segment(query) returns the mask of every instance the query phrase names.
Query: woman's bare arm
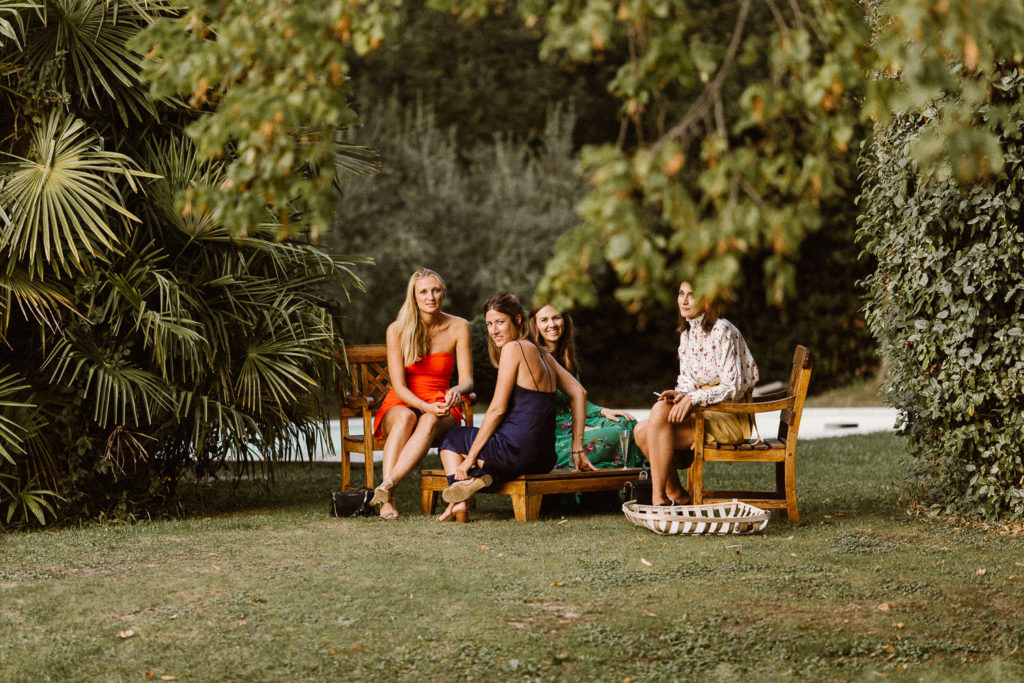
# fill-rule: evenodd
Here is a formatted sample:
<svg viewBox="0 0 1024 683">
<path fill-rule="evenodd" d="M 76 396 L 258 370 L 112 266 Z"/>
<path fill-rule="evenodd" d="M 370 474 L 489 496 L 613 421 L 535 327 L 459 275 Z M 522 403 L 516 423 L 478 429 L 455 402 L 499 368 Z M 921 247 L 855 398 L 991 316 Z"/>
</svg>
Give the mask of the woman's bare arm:
<svg viewBox="0 0 1024 683">
<path fill-rule="evenodd" d="M 458 404 L 462 396 L 471 392 L 474 387 L 470 330 L 469 324 L 461 318 L 454 318 L 453 323 L 456 327 L 455 332 L 455 352 L 459 384 L 448 391 L 445 397 L 445 404 L 449 410 Z"/>
<path fill-rule="evenodd" d="M 462 464 L 457 468 L 456 479 L 467 479 L 469 469 L 475 465 L 478 456 L 483 447 L 494 433 L 507 412 L 508 402 L 516 382 L 521 355 L 514 353 L 506 352 L 512 345 L 511 343 L 504 346 L 500 355 L 498 373 L 494 394 L 485 414 L 480 428 Z"/>
<path fill-rule="evenodd" d="M 555 368 L 557 386 L 569 397 L 572 416 L 572 433 L 571 450 L 575 468 L 579 470 L 589 470 L 596 469 L 586 456 L 583 450 L 583 433 L 585 428 L 586 410 L 586 391 L 573 375 L 556 362 L 549 362 Z"/>
</svg>

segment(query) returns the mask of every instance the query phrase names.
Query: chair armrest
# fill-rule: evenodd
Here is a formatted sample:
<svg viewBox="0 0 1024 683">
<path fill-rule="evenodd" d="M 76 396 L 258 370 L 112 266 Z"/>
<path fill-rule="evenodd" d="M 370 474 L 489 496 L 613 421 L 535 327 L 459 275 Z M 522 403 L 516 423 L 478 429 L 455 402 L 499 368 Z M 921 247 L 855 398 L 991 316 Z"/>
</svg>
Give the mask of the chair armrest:
<svg viewBox="0 0 1024 683">
<path fill-rule="evenodd" d="M 693 407 L 691 413 L 698 414 L 708 411 L 712 411 L 739 414 L 753 414 L 767 412 L 771 412 L 791 408 L 795 405 L 795 396 L 789 396 L 783 399 L 768 401 L 760 403 L 743 403 L 723 402 L 707 406 L 701 406 Z"/>
<path fill-rule="evenodd" d="M 376 403 L 375 399 L 373 397 L 346 395 L 341 398 L 340 403 L 347 407 L 355 409 L 364 408 L 372 410 Z"/>
<path fill-rule="evenodd" d="M 783 399 L 790 395 L 785 390 L 775 392 L 753 397 L 753 403 L 760 403 Z"/>
<path fill-rule="evenodd" d="M 477 396 L 474 391 L 468 394 L 462 395 L 462 401 L 468 405 L 473 405 L 478 401 Z"/>
</svg>

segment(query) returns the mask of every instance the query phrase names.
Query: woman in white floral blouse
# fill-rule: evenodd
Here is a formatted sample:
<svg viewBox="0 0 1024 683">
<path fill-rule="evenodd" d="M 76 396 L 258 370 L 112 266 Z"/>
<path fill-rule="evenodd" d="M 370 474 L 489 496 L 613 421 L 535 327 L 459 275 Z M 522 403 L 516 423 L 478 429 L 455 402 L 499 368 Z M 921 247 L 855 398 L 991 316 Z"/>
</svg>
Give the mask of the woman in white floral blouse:
<svg viewBox="0 0 1024 683">
<path fill-rule="evenodd" d="M 692 406 L 707 406 L 726 401 L 749 401 L 751 392 L 759 378 L 758 369 L 742 335 L 734 325 L 717 315 L 717 306 L 696 296 L 690 282 L 681 282 L 678 293 L 680 345 L 678 351 L 680 369 L 675 389 L 660 392 L 647 420 L 639 423 L 634 430 L 636 443 L 650 461 L 652 482 L 652 504 L 686 504 L 689 497 L 679 478 L 678 469 L 689 465 L 693 439 L 693 418 L 689 414 Z M 706 422 L 705 442 L 735 443 L 750 438 L 752 424 L 749 417 L 711 411 L 705 413 Z"/>
</svg>

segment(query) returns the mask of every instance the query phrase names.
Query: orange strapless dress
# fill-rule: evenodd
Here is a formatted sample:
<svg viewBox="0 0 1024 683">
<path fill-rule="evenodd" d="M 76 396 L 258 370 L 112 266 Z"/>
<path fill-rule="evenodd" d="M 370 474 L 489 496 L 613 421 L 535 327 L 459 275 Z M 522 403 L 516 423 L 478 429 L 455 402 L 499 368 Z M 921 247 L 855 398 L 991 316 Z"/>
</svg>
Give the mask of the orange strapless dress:
<svg viewBox="0 0 1024 683">
<path fill-rule="evenodd" d="M 407 386 L 418 398 L 429 403 L 442 401 L 450 386 L 450 381 L 455 365 L 455 357 L 448 353 L 433 353 L 422 358 L 415 363 L 405 368 L 405 378 Z M 379 438 L 383 436 L 380 426 L 386 413 L 395 406 L 408 406 L 399 399 L 392 388 L 385 396 L 380 407 L 375 416 L 373 426 L 374 436 Z M 451 414 L 455 419 L 457 424 L 462 424 L 464 420 L 461 404 L 451 409 Z"/>
</svg>

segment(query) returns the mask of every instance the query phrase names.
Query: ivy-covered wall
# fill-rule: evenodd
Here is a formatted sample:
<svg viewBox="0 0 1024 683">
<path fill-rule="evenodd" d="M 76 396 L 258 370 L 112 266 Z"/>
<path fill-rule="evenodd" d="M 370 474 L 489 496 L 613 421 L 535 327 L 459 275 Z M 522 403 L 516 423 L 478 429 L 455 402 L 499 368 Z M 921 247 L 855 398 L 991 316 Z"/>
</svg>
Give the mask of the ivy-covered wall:
<svg viewBox="0 0 1024 683">
<path fill-rule="evenodd" d="M 880 131 L 863 159 L 862 217 L 858 236 L 867 252 L 879 261 L 876 272 L 867 279 L 867 322 L 890 364 L 884 392 L 888 403 L 902 411 L 902 428 L 917 459 L 917 492 L 921 501 L 945 512 L 1024 519 L 1024 314 L 1024 218 L 1021 196 L 1024 185 L 1024 119 L 1013 107 L 1024 98 L 1024 75 L 1015 72 L 991 82 L 998 94 L 993 106 L 980 112 L 979 117 L 1004 116 L 1000 125 L 1005 167 L 991 182 L 964 189 L 947 176 L 923 176 L 911 160 L 914 142 L 928 115 L 898 118 Z"/>
</svg>

